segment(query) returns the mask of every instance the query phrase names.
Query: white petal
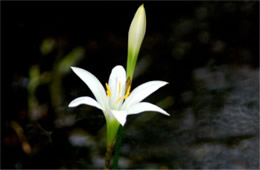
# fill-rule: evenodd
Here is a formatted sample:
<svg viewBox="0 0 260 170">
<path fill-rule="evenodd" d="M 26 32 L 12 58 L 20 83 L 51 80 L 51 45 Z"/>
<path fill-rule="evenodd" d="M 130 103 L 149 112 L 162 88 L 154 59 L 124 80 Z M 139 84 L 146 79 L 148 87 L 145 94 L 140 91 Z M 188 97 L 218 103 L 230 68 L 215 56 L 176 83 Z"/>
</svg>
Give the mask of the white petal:
<svg viewBox="0 0 260 170">
<path fill-rule="evenodd" d="M 170 114 L 169 114 L 165 111 L 159 107 L 153 104 L 145 102 L 140 102 L 142 103 L 138 103 L 132 106 L 127 110 L 127 114 L 130 115 L 134 114 L 138 114 L 142 112 L 148 111 L 152 111 L 161 113 L 165 115 L 170 116 Z"/>
<path fill-rule="evenodd" d="M 124 67 L 120 66 L 122 65 L 116 65 L 112 70 L 109 78 L 109 82 L 108 83 L 111 91 L 111 95 L 112 95 L 110 100 L 111 100 L 110 104 L 113 106 L 114 106 L 116 101 L 119 97 L 123 96 L 125 92 L 126 74 Z M 118 86 L 121 84 L 121 87 Z M 120 93 L 119 91 L 119 87 L 120 89 Z"/>
<path fill-rule="evenodd" d="M 82 104 L 93 106 L 97 108 L 102 110 L 102 106 L 98 103 L 97 102 L 97 101 L 90 97 L 80 97 L 75 99 L 69 103 L 69 107 L 75 107 Z"/>
<path fill-rule="evenodd" d="M 124 126 L 124 125 L 126 121 L 127 113 L 128 112 L 124 111 L 113 110 L 111 111 L 114 116 L 121 125 Z"/>
<path fill-rule="evenodd" d="M 169 83 L 162 81 L 151 81 L 146 83 L 145 83 L 139 86 L 132 91 L 130 95 L 126 100 L 123 106 L 122 107 L 123 109 L 127 109 L 133 105 L 140 102 L 148 96 L 154 92 L 161 87 Z"/>
<path fill-rule="evenodd" d="M 74 72 L 80 77 L 80 79 L 84 81 L 84 82 L 89 88 L 92 92 L 99 104 L 103 107 L 106 105 L 106 100 L 107 100 L 105 91 L 101 83 L 100 82 L 94 75 L 87 71 L 83 69 L 75 67 L 71 67 Z"/>
</svg>

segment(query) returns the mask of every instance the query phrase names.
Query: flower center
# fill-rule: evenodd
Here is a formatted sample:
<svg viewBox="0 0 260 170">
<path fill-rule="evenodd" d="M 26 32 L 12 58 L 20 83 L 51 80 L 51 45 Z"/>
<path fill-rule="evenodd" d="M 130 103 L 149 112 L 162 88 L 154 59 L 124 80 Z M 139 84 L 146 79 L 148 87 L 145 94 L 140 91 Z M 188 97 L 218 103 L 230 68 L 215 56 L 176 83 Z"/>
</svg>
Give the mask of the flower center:
<svg viewBox="0 0 260 170">
<path fill-rule="evenodd" d="M 115 104 L 118 104 L 121 100 L 125 100 L 129 95 L 130 93 L 131 87 L 129 84 L 123 96 L 120 96 L 115 100 Z M 106 91 L 107 95 L 109 98 L 110 99 L 112 95 L 111 89 L 110 88 L 107 82 L 106 84 Z M 122 86 L 120 80 L 118 84 L 117 88 L 118 86 L 118 91 L 116 90 L 118 93 L 120 95 L 122 88 Z"/>
</svg>

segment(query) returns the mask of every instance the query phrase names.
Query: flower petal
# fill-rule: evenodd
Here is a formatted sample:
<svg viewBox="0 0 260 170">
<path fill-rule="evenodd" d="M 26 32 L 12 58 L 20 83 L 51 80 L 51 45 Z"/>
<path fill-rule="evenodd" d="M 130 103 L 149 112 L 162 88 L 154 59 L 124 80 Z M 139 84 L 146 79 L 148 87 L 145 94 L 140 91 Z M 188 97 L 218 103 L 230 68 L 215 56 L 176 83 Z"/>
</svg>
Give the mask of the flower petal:
<svg viewBox="0 0 260 170">
<path fill-rule="evenodd" d="M 161 87 L 169 83 L 162 81 L 151 81 L 146 83 L 145 83 L 135 88 L 130 95 L 125 101 L 124 105 L 122 107 L 123 109 L 127 109 L 133 105 L 140 102 L 148 96 L 154 92 Z"/>
<path fill-rule="evenodd" d="M 142 103 L 138 103 L 130 107 L 127 111 L 127 115 L 138 114 L 142 112 L 149 111 L 153 111 L 161 113 L 165 115 L 169 116 L 171 115 L 159 107 L 153 104 L 146 102 L 140 102 Z"/>
<path fill-rule="evenodd" d="M 116 103 L 115 105 L 117 99 L 122 96 L 124 96 L 125 91 L 126 75 L 125 68 L 120 65 L 116 65 L 112 70 L 109 79 L 109 86 L 111 91 L 111 95 L 110 104 L 112 108 L 115 108 Z"/>
<path fill-rule="evenodd" d="M 120 123 L 123 127 L 126 121 L 127 113 L 128 112 L 121 110 L 122 111 L 117 110 L 111 110 L 112 113 L 119 123 Z"/>
<path fill-rule="evenodd" d="M 99 109 L 103 110 L 101 105 L 98 103 L 97 102 L 97 101 L 90 97 L 86 97 L 88 96 L 84 97 L 79 97 L 70 102 L 68 106 L 71 107 L 75 107 L 82 104 L 93 106 Z"/>
<path fill-rule="evenodd" d="M 80 77 L 80 79 L 84 81 L 84 82 L 89 88 L 92 92 L 99 104 L 103 106 L 102 107 L 106 106 L 106 100 L 107 100 L 105 91 L 101 83 L 100 82 L 94 75 L 87 71 L 83 69 L 75 67 L 71 67 L 75 74 Z"/>
</svg>

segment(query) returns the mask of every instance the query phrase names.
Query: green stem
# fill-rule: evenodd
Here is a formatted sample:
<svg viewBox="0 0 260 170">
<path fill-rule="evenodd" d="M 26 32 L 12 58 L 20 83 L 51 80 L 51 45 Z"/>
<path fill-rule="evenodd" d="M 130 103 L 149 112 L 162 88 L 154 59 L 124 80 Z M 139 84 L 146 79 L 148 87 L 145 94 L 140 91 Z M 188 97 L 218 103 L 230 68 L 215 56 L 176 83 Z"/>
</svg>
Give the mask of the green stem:
<svg viewBox="0 0 260 170">
<path fill-rule="evenodd" d="M 120 126 L 119 129 L 116 142 L 115 151 L 114 158 L 112 166 L 112 169 L 118 169 L 118 162 L 120 154 L 120 149 L 121 145 L 124 132 L 124 130 L 123 126 Z"/>
<path fill-rule="evenodd" d="M 112 157 L 113 146 L 112 142 L 111 144 L 108 144 L 107 147 L 106 151 L 105 160 L 104 168 L 105 170 L 109 170 L 110 168 L 110 161 Z"/>
</svg>

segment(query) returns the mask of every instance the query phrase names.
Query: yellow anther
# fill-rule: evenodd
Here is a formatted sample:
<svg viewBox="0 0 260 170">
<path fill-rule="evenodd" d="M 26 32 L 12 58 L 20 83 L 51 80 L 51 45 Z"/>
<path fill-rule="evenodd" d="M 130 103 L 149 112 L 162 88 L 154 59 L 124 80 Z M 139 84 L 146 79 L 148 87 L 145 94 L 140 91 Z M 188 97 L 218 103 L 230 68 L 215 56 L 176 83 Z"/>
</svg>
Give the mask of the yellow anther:
<svg viewBox="0 0 260 170">
<path fill-rule="evenodd" d="M 120 95 L 121 89 L 121 82 L 119 82 L 119 88 L 118 92 Z"/>
<path fill-rule="evenodd" d="M 130 92 L 131 86 L 128 86 L 127 90 L 123 98 L 125 99 L 129 96 Z"/>
<path fill-rule="evenodd" d="M 120 97 L 116 100 L 115 104 L 118 104 L 121 99 L 121 97 Z"/>
<path fill-rule="evenodd" d="M 108 84 L 106 82 L 106 90 L 107 88 L 106 92 L 109 97 L 111 97 L 111 91 Z"/>
</svg>

